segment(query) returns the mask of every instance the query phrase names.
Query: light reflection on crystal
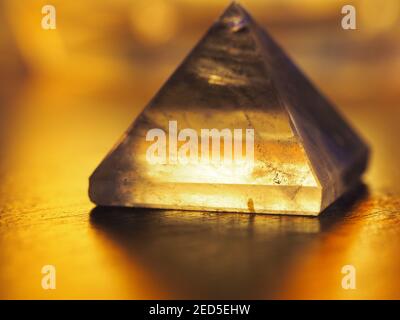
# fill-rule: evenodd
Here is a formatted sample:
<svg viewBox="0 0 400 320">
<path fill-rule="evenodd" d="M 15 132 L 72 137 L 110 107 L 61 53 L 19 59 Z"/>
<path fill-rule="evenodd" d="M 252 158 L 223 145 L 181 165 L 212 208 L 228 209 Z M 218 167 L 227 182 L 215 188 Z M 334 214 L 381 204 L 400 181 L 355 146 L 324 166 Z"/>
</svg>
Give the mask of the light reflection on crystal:
<svg viewBox="0 0 400 320">
<path fill-rule="evenodd" d="M 98 205 L 133 206 L 160 208 L 191 209 L 223 211 L 317 215 L 356 183 L 365 168 L 369 150 L 358 136 L 309 82 L 270 37 L 260 29 L 246 12 L 238 4 L 232 4 L 215 24 L 133 124 L 122 140 L 95 171 L 90 180 L 90 198 Z M 222 167 L 211 165 L 149 164 L 145 156 L 150 144 L 146 140 L 146 135 L 149 130 L 157 128 L 167 131 L 169 121 L 176 121 L 181 129 L 190 128 L 198 132 L 204 128 L 226 129 L 254 129 L 254 163 L 244 163 L 240 169 L 234 164 Z M 231 32 L 232 20 L 240 25 L 240 32 Z"/>
</svg>

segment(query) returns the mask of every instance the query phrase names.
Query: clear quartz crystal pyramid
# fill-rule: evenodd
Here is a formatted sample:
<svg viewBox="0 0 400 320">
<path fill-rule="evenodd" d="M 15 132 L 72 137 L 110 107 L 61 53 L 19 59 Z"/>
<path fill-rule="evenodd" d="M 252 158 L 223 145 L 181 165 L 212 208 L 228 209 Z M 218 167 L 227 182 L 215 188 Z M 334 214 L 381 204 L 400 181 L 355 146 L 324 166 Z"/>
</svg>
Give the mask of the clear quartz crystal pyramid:
<svg viewBox="0 0 400 320">
<path fill-rule="evenodd" d="M 95 204 L 105 206 L 119 206 L 267 213 L 317 215 L 344 193 L 358 183 L 367 163 L 369 151 L 366 145 L 324 97 L 317 90 L 265 31 L 261 29 L 240 5 L 233 3 L 213 25 L 206 35 L 194 49 L 126 132 L 120 141 L 106 157 L 90 178 L 90 198 Z M 189 127 L 199 133 L 198 148 L 212 150 L 200 138 L 202 129 L 254 129 L 254 161 L 230 162 L 225 160 L 220 163 L 195 161 L 183 164 L 177 160 L 177 155 L 170 151 L 182 146 L 186 140 L 177 140 L 171 122 L 176 124 L 178 132 Z M 150 129 L 160 128 L 167 134 L 166 145 L 167 162 L 151 163 L 146 155 L 153 141 L 146 139 Z M 225 140 L 218 146 L 224 160 Z"/>
</svg>

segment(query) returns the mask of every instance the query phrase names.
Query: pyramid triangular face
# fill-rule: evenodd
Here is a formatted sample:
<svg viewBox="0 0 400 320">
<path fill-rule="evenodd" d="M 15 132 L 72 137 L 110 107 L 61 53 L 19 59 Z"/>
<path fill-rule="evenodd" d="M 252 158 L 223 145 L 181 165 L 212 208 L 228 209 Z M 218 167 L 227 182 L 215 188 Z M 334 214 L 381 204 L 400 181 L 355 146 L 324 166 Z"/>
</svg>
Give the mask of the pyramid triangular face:
<svg viewBox="0 0 400 320">
<path fill-rule="evenodd" d="M 213 26 L 127 131 L 122 139 L 103 161 L 90 178 L 90 198 L 96 204 L 101 205 L 269 213 L 316 215 L 358 182 L 367 162 L 368 149 L 357 135 L 320 94 L 265 32 L 260 29 L 242 7 L 233 3 Z"/>
</svg>

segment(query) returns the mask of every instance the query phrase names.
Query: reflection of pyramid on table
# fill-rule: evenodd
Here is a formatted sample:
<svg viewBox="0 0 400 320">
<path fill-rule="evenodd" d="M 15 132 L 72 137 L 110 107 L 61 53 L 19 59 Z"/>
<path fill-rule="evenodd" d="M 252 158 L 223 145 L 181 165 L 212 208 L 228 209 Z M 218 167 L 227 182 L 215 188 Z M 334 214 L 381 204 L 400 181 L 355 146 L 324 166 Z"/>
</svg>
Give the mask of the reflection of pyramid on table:
<svg viewBox="0 0 400 320">
<path fill-rule="evenodd" d="M 260 29 L 244 9 L 236 4 L 232 4 L 212 27 L 128 130 L 119 144 L 109 153 L 90 178 L 90 198 L 96 205 L 123 206 L 270 213 L 317 215 L 346 191 L 356 184 L 366 167 L 369 152 L 367 147 L 360 138 L 317 90 L 312 85 L 267 33 Z M 210 164 L 150 164 L 146 158 L 146 151 L 152 143 L 146 141 L 146 133 L 153 128 L 160 128 L 167 132 L 169 121 L 177 121 L 179 129 L 191 128 L 199 132 L 203 128 L 254 129 L 254 164 L 238 166 L 230 165 L 217 166 Z"/>
</svg>

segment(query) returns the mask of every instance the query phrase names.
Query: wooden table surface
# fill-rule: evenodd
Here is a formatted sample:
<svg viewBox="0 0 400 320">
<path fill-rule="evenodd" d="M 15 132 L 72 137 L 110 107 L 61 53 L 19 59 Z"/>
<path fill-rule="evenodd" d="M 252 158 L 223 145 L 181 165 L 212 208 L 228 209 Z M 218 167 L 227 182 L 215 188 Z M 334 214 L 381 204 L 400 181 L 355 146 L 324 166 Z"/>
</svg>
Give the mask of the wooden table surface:
<svg viewBox="0 0 400 320">
<path fill-rule="evenodd" d="M 87 200 L 88 177 L 106 153 L 195 42 L 204 30 L 190 31 L 191 35 L 165 45 L 165 51 L 150 50 L 131 55 L 124 45 L 126 34 L 113 40 L 112 46 L 122 50 L 110 52 L 87 41 L 84 52 L 77 42 L 68 42 L 67 59 L 53 47 L 63 63 L 49 62 L 54 73 L 36 74 L 29 65 L 42 51 L 20 49 L 22 59 L 28 60 L 28 71 L 10 71 L 14 77 L 1 76 L 0 121 L 0 299 L 61 298 L 161 299 L 172 298 L 278 298 L 400 299 L 400 147 L 399 44 L 391 38 L 372 38 L 367 41 L 353 36 L 342 36 L 341 30 L 332 25 L 326 28 L 283 29 L 271 26 L 273 33 L 295 60 L 337 105 L 340 110 L 371 144 L 372 159 L 363 183 L 317 218 L 284 216 L 107 208 L 96 208 Z M 43 290 L 41 286 L 41 268 L 45 265 L 55 265 L 57 274 L 57 290 Z M 344 290 L 341 285 L 343 265 L 353 265 L 356 269 L 356 290 Z M 204 20 L 204 27 L 214 19 L 213 15 Z M 5 71 L 14 60 L 4 60 Z M 110 39 L 96 38 L 97 44 Z M 81 54 L 70 54 L 79 49 Z"/>
</svg>

